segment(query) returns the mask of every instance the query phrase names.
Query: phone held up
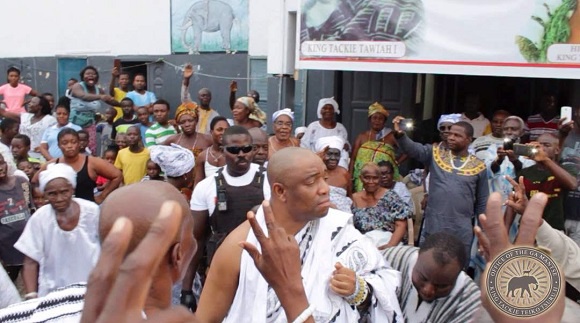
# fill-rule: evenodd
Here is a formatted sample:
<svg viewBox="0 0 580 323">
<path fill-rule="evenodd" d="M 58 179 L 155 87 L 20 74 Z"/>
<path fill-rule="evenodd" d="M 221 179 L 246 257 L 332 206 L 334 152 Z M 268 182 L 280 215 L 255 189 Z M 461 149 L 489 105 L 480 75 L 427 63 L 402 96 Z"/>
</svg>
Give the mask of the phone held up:
<svg viewBox="0 0 580 323">
<path fill-rule="evenodd" d="M 399 126 L 400 130 L 405 131 L 413 131 L 414 127 L 414 120 L 412 119 L 403 119 L 399 122 Z"/>
<path fill-rule="evenodd" d="M 538 151 L 536 147 L 526 145 L 522 144 L 514 143 L 512 139 L 510 138 L 504 138 L 503 147 L 504 151 L 513 151 L 514 154 L 518 156 L 522 156 L 530 158 L 532 158 Z"/>
<path fill-rule="evenodd" d="M 561 108 L 561 112 L 560 119 L 563 120 L 565 119 L 564 123 L 566 123 L 572 121 L 572 107 L 568 106 L 564 106 L 562 107 Z"/>
</svg>

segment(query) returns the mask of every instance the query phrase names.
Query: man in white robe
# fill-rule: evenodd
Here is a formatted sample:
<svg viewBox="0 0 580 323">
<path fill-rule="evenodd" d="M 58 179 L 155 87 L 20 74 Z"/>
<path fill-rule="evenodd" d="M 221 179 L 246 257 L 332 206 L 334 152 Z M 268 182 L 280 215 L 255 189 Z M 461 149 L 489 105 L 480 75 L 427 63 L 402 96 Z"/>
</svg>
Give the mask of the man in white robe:
<svg viewBox="0 0 580 323">
<path fill-rule="evenodd" d="M 389 267 L 373 244 L 352 226 L 352 214 L 330 209 L 329 190 L 326 180 L 326 169 L 321 159 L 310 151 L 300 148 L 288 148 L 275 153 L 270 160 L 268 175 L 272 192 L 270 203 L 274 219 L 288 233 L 287 240 L 297 239 L 300 251 L 296 256 L 296 263 L 300 263 L 305 297 L 304 313 L 308 313 L 307 322 L 357 322 L 364 317 L 373 322 L 404 322 L 396 296 L 396 290 L 400 285 L 400 274 Z M 212 263 L 200 301 L 200 310 L 196 314 L 201 321 L 248 322 L 293 322 L 300 312 L 290 318 L 288 311 L 284 311 L 273 290 L 260 275 L 252 260 L 253 256 L 242 251 L 239 243 L 257 245 L 258 239 L 250 228 L 250 224 L 245 222 L 233 231 L 218 250 Z M 267 236 L 274 234 L 267 231 L 273 227 L 261 207 L 255 218 Z M 369 288 L 358 302 L 353 302 L 353 297 L 365 286 Z M 288 286 L 289 291 L 303 286 Z"/>
</svg>

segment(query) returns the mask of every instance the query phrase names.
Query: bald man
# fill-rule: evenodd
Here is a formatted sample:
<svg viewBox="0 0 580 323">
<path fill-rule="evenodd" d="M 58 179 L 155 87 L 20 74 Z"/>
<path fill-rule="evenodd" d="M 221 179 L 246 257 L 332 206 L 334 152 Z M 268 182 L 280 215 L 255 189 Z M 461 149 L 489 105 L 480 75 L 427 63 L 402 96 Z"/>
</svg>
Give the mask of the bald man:
<svg viewBox="0 0 580 323">
<path fill-rule="evenodd" d="M 301 263 L 301 275 L 309 304 L 303 304 L 302 318 L 316 316 L 319 321 L 356 322 L 367 314 L 372 322 L 403 322 L 395 291 L 400 284 L 400 274 L 389 268 L 377 249 L 352 226 L 352 215 L 330 208 L 329 188 L 326 182 L 326 167 L 320 158 L 308 149 L 290 147 L 279 151 L 272 156 L 268 170 L 271 192 L 270 203 L 274 221 L 298 241 L 300 252 L 295 254 L 295 262 Z M 293 322 L 300 312 L 292 316 L 281 310 L 281 305 L 272 289 L 278 287 L 267 284 L 253 264 L 251 253 L 242 253 L 239 241 L 254 244 L 262 238 L 251 230 L 249 222 L 244 222 L 229 235 L 217 251 L 211 266 L 196 315 L 204 322 Z M 261 207 L 256 214 L 256 219 L 262 229 L 270 236 L 279 233 Z M 285 285 L 286 289 L 291 290 L 303 286 Z"/>
<path fill-rule="evenodd" d="M 101 212 L 99 226 L 99 236 L 101 240 L 107 236 L 116 220 L 123 215 L 133 223 L 133 230 L 127 253 L 133 251 L 147 233 L 165 201 L 176 201 L 182 209 L 183 214 L 190 214 L 188 203 L 179 191 L 168 183 L 157 181 L 146 181 L 123 187 L 111 193 L 101 206 Z M 148 316 L 156 311 L 168 308 L 171 304 L 171 292 L 173 284 L 182 279 L 197 247 L 193 234 L 193 217 L 184 215 L 181 220 L 180 230 L 173 238 L 171 246 L 167 251 L 155 272 L 152 283 L 143 312 Z M 7 318 L 25 321 L 42 312 L 41 321 L 50 321 L 64 315 L 79 322 L 82 313 L 83 299 L 86 289 L 86 284 L 80 282 L 63 289 L 59 289 L 42 298 L 0 311 L 0 322 Z M 127 203 L 127 201 L 138 201 L 138 203 Z"/>
<path fill-rule="evenodd" d="M 268 141 L 268 137 L 267 133 L 263 130 L 259 128 L 254 127 L 254 128 L 247 129 L 252 138 L 253 146 L 254 144 L 255 153 L 253 158 L 253 162 L 261 166 L 267 167 L 268 155 L 268 148 L 269 150 Z"/>
<path fill-rule="evenodd" d="M 549 225 L 555 229 L 565 231 L 565 219 L 563 205 L 563 200 L 568 191 L 577 189 L 576 173 L 574 172 L 574 168 L 569 165 L 564 168 L 557 164 L 556 159 L 560 152 L 559 139 L 557 135 L 551 133 L 547 133 L 539 136 L 536 142 L 528 144 L 537 147 L 537 153 L 531 157 L 537 164 L 521 170 L 517 175 L 524 177 L 524 185 L 529 198 L 536 193 L 541 192 L 547 194 L 549 199 L 544 212 L 544 219 Z"/>
</svg>

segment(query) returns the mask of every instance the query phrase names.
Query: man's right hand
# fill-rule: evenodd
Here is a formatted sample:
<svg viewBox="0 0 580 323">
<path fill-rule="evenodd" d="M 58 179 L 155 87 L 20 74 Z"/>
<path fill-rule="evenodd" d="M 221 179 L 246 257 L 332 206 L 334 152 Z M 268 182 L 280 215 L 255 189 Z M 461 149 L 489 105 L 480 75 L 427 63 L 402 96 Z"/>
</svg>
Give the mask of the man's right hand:
<svg viewBox="0 0 580 323">
<path fill-rule="evenodd" d="M 237 83 L 234 79 L 232 82 L 231 80 L 230 87 L 230 92 L 237 92 L 238 88 L 237 90 Z"/>
<path fill-rule="evenodd" d="M 185 65 L 183 72 L 183 77 L 189 79 L 194 73 L 193 69 L 193 65 L 190 63 L 189 63 Z"/>
<path fill-rule="evenodd" d="M 119 77 L 120 73 L 117 67 L 113 67 L 112 72 L 112 77 L 115 78 Z"/>
</svg>

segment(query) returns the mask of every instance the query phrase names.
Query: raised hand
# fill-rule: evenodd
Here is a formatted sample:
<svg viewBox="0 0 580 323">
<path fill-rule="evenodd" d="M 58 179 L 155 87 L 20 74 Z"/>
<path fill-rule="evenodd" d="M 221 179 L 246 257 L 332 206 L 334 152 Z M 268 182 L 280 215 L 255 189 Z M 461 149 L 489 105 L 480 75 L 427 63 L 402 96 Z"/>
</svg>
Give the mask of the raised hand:
<svg viewBox="0 0 580 323">
<path fill-rule="evenodd" d="M 116 78 L 119 77 L 120 73 L 119 69 L 117 67 L 113 67 L 112 72 L 112 77 Z"/>
<path fill-rule="evenodd" d="M 193 67 L 191 63 L 189 63 L 185 65 L 183 73 L 183 77 L 189 79 L 194 73 Z"/>
<path fill-rule="evenodd" d="M 181 306 L 159 311 L 144 320 L 143 311 L 152 280 L 160 263 L 164 258 L 180 227 L 182 210 L 177 202 L 169 201 L 164 203 L 160 210 L 159 215 L 150 228 L 147 234 L 133 252 L 126 257 L 125 256 L 131 237 L 133 229 L 132 223 L 126 218 L 117 219 L 103 243 L 99 259 L 89 278 L 81 322 L 196 322 L 195 317 L 186 308 Z"/>
<path fill-rule="evenodd" d="M 394 129 L 397 133 L 398 132 L 401 130 L 399 125 L 400 123 L 404 118 L 403 116 L 396 116 L 393 120 Z"/>
<path fill-rule="evenodd" d="M 528 198 L 527 198 L 523 176 L 519 176 L 519 183 L 516 183 L 510 176 L 506 176 L 506 178 L 510 183 L 514 189 L 513 193 L 509 196 L 507 201 L 505 203 L 507 206 L 512 208 L 516 213 L 523 214 L 527 206 L 528 202 Z"/>
<path fill-rule="evenodd" d="M 232 82 L 231 80 L 230 87 L 230 92 L 237 92 L 238 88 L 237 87 L 237 83 L 234 79 Z"/>
</svg>

